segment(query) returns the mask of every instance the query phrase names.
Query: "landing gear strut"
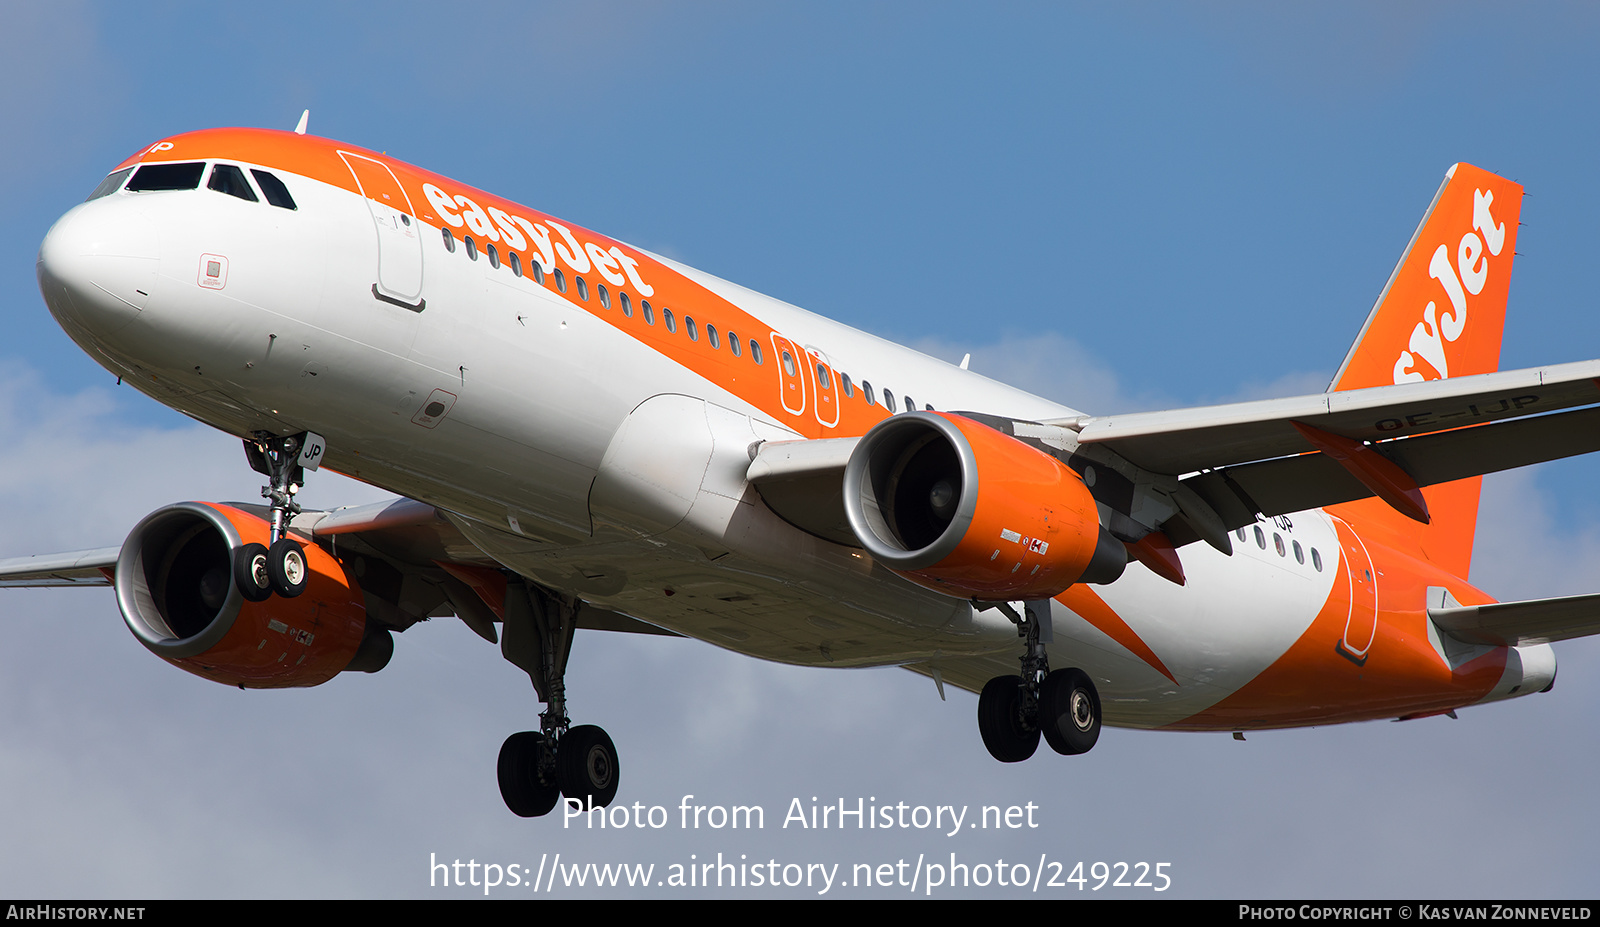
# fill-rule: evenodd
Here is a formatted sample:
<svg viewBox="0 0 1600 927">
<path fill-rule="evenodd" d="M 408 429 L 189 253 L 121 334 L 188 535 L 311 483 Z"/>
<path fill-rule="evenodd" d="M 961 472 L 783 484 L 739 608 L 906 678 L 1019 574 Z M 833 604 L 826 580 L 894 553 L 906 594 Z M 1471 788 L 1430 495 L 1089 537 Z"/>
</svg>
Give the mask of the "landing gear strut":
<svg viewBox="0 0 1600 927">
<path fill-rule="evenodd" d="M 1035 753 L 1041 735 L 1054 751 L 1066 755 L 1084 754 L 1095 745 L 1101 726 L 1101 704 L 1096 690 L 1088 675 L 1076 667 L 1050 672 L 1045 645 L 1051 640 L 1050 601 L 1027 602 L 1021 616 L 1007 603 L 975 604 L 980 608 L 999 608 L 1018 628 L 1018 634 L 1026 643 L 1020 675 L 995 677 L 988 682 L 980 694 L 978 714 L 980 734 L 989 753 L 1000 762 L 1023 762 Z"/>
<path fill-rule="evenodd" d="M 251 601 L 262 601 L 274 593 L 287 598 L 298 596 L 305 590 L 309 574 L 303 546 L 286 535 L 288 523 L 302 509 L 293 499 L 304 483 L 306 468 L 316 470 L 326 445 L 321 437 L 309 432 L 281 437 L 258 431 L 242 443 L 251 468 L 269 477 L 269 485 L 262 487 L 261 494 L 270 504 L 270 546 L 246 545 L 237 552 L 234 567 L 235 580 L 245 598 Z"/>
<path fill-rule="evenodd" d="M 509 810 L 522 817 L 536 817 L 548 813 L 563 795 L 588 807 L 607 807 L 615 797 L 619 782 L 617 753 L 606 731 L 595 725 L 571 726 L 566 710 L 564 675 L 576 625 L 577 600 L 549 593 L 535 586 L 513 583 L 507 590 L 501 647 L 505 658 L 528 673 L 546 710 L 540 714 L 541 731 L 513 733 L 502 746 L 497 771 L 502 796 Z"/>
</svg>

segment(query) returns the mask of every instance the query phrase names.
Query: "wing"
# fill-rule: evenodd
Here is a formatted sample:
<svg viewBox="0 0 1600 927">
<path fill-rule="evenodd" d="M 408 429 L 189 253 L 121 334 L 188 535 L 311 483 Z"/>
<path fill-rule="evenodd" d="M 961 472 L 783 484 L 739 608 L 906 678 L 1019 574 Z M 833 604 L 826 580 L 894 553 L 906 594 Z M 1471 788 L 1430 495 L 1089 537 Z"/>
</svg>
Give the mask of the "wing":
<svg viewBox="0 0 1600 927">
<path fill-rule="evenodd" d="M 403 498 L 391 501 L 328 511 L 305 511 L 293 519 L 292 529 L 341 557 L 359 553 L 362 571 L 359 582 L 368 616 L 395 631 L 429 618 L 455 615 L 486 640 L 499 642 L 495 624 L 502 617 L 494 586 L 505 589 L 504 568 L 476 548 L 443 512 L 430 505 Z M 107 586 L 113 584 L 122 547 L 105 548 L 0 560 L 0 587 Z M 578 628 L 669 635 L 673 633 L 617 613 L 586 606 L 576 612 Z M 232 504 L 234 508 L 264 514 L 263 506 Z"/>
<path fill-rule="evenodd" d="M 1154 488 L 1175 500 L 1164 516 L 1143 522 L 1143 530 L 1162 529 L 1177 546 L 1205 537 L 1222 548 L 1218 535 L 1266 517 L 1381 495 L 1390 502 L 1394 493 L 1600 450 L 1600 360 L 1570 364 L 1212 407 L 1029 423 L 974 413 L 964 413 L 1060 457 L 1077 469 L 1109 462 L 1123 489 L 1097 488 L 1095 495 L 1115 513 L 1130 514 L 1140 507 L 1137 494 Z M 797 527 L 838 543 L 855 544 L 843 512 L 840 483 L 856 438 L 769 443 L 759 447 L 747 475 L 770 507 Z"/>
<path fill-rule="evenodd" d="M 1079 443 L 1104 445 L 1139 466 L 1155 472 L 1175 475 L 1318 450 L 1292 426 L 1296 421 L 1359 441 L 1385 441 L 1600 403 L 1600 360 L 1263 401 L 1182 410 L 1080 418 L 1058 423 L 1076 430 Z"/>
<path fill-rule="evenodd" d="M 1421 487 L 1600 450 L 1600 360 L 1572 364 L 1188 410 L 1090 418 L 1076 423 L 1080 445 L 1104 447 L 1143 469 L 1183 477 L 1180 483 L 1207 503 L 1228 530 L 1257 518 L 1321 507 L 1377 495 L 1412 517 L 1426 520 L 1426 511 L 1413 509 L 1400 497 Z M 1166 532 L 1177 545 L 1197 539 L 1199 526 L 1181 517 Z"/>
<path fill-rule="evenodd" d="M 120 548 L 112 547 L 47 555 L 0 559 L 0 588 L 95 586 L 110 586 Z"/>
</svg>

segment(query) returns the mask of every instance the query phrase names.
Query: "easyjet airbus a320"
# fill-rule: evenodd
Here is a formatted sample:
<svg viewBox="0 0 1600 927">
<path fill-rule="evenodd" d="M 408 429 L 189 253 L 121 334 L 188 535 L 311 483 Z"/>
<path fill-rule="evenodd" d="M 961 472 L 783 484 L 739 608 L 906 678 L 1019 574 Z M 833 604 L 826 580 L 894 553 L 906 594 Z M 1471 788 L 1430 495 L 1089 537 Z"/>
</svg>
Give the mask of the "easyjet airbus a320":
<svg viewBox="0 0 1600 927">
<path fill-rule="evenodd" d="M 156 400 L 243 440 L 246 460 L 269 481 L 258 504 L 179 502 L 144 517 L 119 547 L 0 561 L 3 585 L 113 585 L 125 623 L 150 652 L 221 684 L 263 688 L 318 685 L 341 672 L 381 670 L 398 634 L 427 617 L 455 615 L 528 675 L 545 707 L 536 730 L 511 734 L 498 755 L 501 795 L 517 815 L 545 815 L 563 795 L 603 807 L 618 793 L 618 754 L 563 685 L 576 628 L 684 635 L 769 661 L 832 667 L 897 665 L 978 694 L 978 734 L 996 760 L 1027 761 L 1042 740 L 1064 755 L 1092 749 L 1103 724 L 1152 729 L 1236 731 L 1430 715 L 1550 689 L 1557 671 L 1551 641 L 1600 632 L 1600 595 L 1499 604 L 1467 583 L 1482 474 L 1600 449 L 1600 361 L 1497 371 L 1522 188 L 1466 163 L 1453 166 L 1325 394 L 1165 412 L 1094 416 L 1004 385 L 527 207 L 368 150 L 305 134 L 227 128 L 172 136 L 129 157 L 52 227 L 38 252 L 38 281 L 51 314 L 96 362 Z M 302 512 L 294 493 L 322 465 L 406 497 L 376 506 Z"/>
</svg>

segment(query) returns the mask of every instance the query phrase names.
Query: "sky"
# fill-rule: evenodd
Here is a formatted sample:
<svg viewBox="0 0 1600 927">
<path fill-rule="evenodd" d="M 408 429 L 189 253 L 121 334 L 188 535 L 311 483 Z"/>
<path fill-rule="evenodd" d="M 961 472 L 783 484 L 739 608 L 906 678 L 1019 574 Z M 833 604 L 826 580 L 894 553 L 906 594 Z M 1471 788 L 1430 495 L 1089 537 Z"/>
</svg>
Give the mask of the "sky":
<svg viewBox="0 0 1600 927">
<path fill-rule="evenodd" d="M 28 3 L 0 1 L 0 170 L 9 178 L 0 230 L 0 556 L 114 545 L 145 512 L 182 499 L 255 500 L 261 482 L 232 440 L 117 384 L 57 328 L 40 299 L 32 267 L 43 233 L 121 159 L 167 134 L 227 124 L 289 128 L 308 107 L 311 131 L 399 157 L 916 348 L 1096 414 L 1320 392 L 1343 356 L 1449 165 L 1464 160 L 1514 179 L 1526 188 L 1502 359 L 1504 370 L 1600 357 L 1600 322 L 1589 281 L 1600 246 L 1597 7 L 1579 4 L 1054 4 L 828 3 L 358 4 Z M 692 640 L 580 633 L 567 679 L 575 717 L 606 727 L 620 750 L 621 803 L 647 810 L 645 828 L 510 816 L 495 787 L 494 757 L 507 734 L 535 726 L 539 706 L 525 677 L 457 621 L 438 619 L 399 635 L 390 667 L 300 691 L 236 691 L 172 669 L 136 643 L 105 590 L 6 590 L 0 608 L 0 897 L 817 897 L 823 866 L 933 861 L 1043 874 L 1042 886 L 831 886 L 824 897 L 1589 897 L 1595 890 L 1600 643 L 1561 643 L 1553 692 L 1422 720 L 1227 736 L 1106 730 L 1092 754 L 997 765 L 980 746 L 974 698 L 898 669 L 818 670 L 765 664 Z M 1600 459 L 1579 458 L 1486 479 L 1471 579 L 1502 600 L 1600 589 Z M 810 886 L 529 887 L 542 863 L 687 865 L 722 860 L 811 873 Z M 957 833 L 782 827 L 793 801 L 803 804 L 1033 807 L 1033 822 Z M 679 826 L 683 803 L 764 808 L 761 830 Z M 1099 887 L 1096 863 L 1166 863 L 1169 889 Z M 375 501 L 381 491 L 321 472 L 301 497 L 311 507 Z M 498 865 L 498 887 L 445 885 L 435 862 Z"/>
</svg>

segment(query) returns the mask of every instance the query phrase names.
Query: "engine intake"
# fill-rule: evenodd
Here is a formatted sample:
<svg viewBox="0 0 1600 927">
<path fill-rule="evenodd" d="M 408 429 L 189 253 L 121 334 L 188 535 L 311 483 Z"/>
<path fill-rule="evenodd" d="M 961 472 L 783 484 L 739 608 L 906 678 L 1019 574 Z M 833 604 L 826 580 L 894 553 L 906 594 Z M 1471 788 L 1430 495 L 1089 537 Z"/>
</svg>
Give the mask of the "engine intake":
<svg viewBox="0 0 1600 927">
<path fill-rule="evenodd" d="M 918 584 L 955 596 L 994 601 L 1053 597 L 1076 582 L 1109 583 L 1119 577 L 1126 564 L 1126 548 L 1100 526 L 1095 500 L 1078 475 L 1055 458 L 969 418 L 945 413 L 914 412 L 892 416 L 872 428 L 856 446 L 845 472 L 844 497 L 847 518 L 860 543 L 877 561 Z"/>
<path fill-rule="evenodd" d="M 249 543 L 265 543 L 271 532 L 266 520 L 228 505 L 190 502 L 168 506 L 146 516 L 126 538 L 117 562 L 114 584 L 119 607 L 129 628 L 147 649 L 181 668 L 214 681 L 249 688 L 314 687 L 347 669 L 375 672 L 386 664 L 393 645 L 386 629 L 367 635 L 365 609 L 360 588 L 337 560 L 312 542 L 304 545 L 309 576 L 305 593 L 291 600 L 275 596 L 259 603 L 248 601 L 234 582 L 234 553 Z"/>
</svg>

